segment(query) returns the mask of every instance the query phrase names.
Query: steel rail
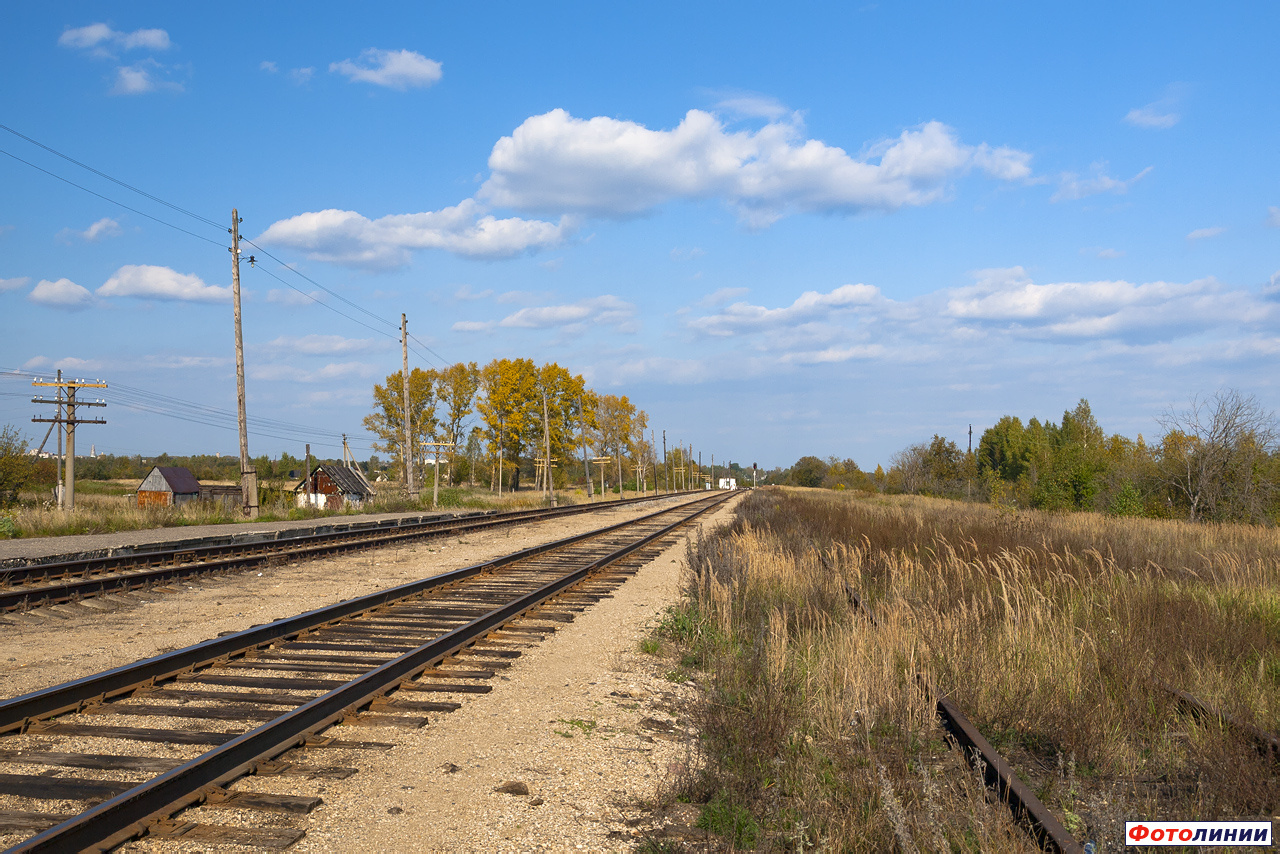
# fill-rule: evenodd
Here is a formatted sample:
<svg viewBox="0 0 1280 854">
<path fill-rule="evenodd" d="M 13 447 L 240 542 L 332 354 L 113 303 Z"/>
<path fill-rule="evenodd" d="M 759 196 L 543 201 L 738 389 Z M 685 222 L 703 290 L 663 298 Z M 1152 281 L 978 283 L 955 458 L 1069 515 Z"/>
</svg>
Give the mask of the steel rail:
<svg viewBox="0 0 1280 854">
<path fill-rule="evenodd" d="M 269 560 L 283 558 L 303 559 L 353 550 L 381 547 L 405 541 L 580 514 L 668 497 L 647 496 L 620 501 L 555 508 L 539 508 L 500 514 L 480 514 L 419 522 L 407 528 L 379 526 L 277 539 L 206 546 L 185 545 L 131 554 L 34 564 L 0 569 L 0 585 L 35 578 L 80 576 L 80 580 L 0 590 L 0 611 L 14 610 L 143 587 L 159 581 L 251 567 Z M 152 567 L 161 567 L 101 577 L 118 569 L 138 565 Z"/>
<path fill-rule="evenodd" d="M 1269 752 L 1274 756 L 1280 758 L 1280 737 L 1217 709 L 1186 692 L 1163 683 L 1157 683 L 1158 687 L 1173 697 L 1181 704 L 1187 707 L 1195 717 L 1217 720 L 1240 733 L 1253 742 L 1261 749 Z"/>
<path fill-rule="evenodd" d="M 37 852 L 105 851 L 144 831 L 148 824 L 202 799 L 208 791 L 253 770 L 257 763 L 269 760 L 343 718 L 352 709 L 359 708 L 467 646 L 499 626 L 522 615 L 584 579 L 593 572 L 624 557 L 679 528 L 728 499 L 732 492 L 706 502 L 704 507 L 625 546 L 433 640 L 181 766 L 129 790 L 9 849 L 10 854 Z M 642 520 L 634 520 L 601 530 L 613 530 Z"/>
<path fill-rule="evenodd" d="M 521 560 L 673 512 L 680 508 L 669 508 L 644 516 L 524 549 L 518 552 L 391 588 L 207 641 L 67 683 L 33 692 L 0 702 L 0 733 L 25 728 L 33 721 L 81 708 L 87 704 L 125 693 L 142 684 L 149 684 L 259 648 L 342 619 Z"/>
<path fill-rule="evenodd" d="M 949 733 L 963 746 L 967 758 L 982 771 L 986 785 L 992 787 L 1018 818 L 1022 818 L 1029 826 L 1033 836 L 1043 849 L 1061 854 L 1084 854 L 1084 849 L 1024 782 L 1016 774 L 1008 763 L 954 703 L 944 695 L 934 692 L 926 682 L 926 687 L 935 699 L 937 711 Z"/>
<path fill-rule="evenodd" d="M 953 702 L 935 688 L 923 673 L 917 676 L 920 687 L 935 701 L 936 711 L 948 733 L 961 745 L 971 765 L 979 766 L 987 786 L 992 788 L 1017 818 L 1023 820 L 1038 844 L 1044 849 L 1061 854 L 1083 854 L 1085 850 L 1035 794 L 1016 774 L 1009 764 Z M 849 602 L 874 627 L 879 626 L 875 615 L 863 598 L 846 581 L 845 592 Z M 824 557 L 822 562 L 831 568 Z"/>
</svg>

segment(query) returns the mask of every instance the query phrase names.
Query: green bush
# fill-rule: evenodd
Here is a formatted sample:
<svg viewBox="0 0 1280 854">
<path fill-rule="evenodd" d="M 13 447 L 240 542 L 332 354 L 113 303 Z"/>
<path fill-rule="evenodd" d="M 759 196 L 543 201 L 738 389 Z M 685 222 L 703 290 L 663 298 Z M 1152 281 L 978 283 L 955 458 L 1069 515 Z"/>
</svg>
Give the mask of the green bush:
<svg viewBox="0 0 1280 854">
<path fill-rule="evenodd" d="M 727 791 L 722 790 L 708 803 L 704 806 L 695 825 L 731 840 L 735 847 L 750 850 L 755 849 L 760 835 L 760 827 L 751 813 L 746 807 L 734 801 Z"/>
<path fill-rule="evenodd" d="M 1120 491 L 1114 495 L 1108 506 L 1108 511 L 1110 515 L 1136 517 L 1144 515 L 1144 504 L 1142 496 L 1132 482 L 1126 481 Z"/>
</svg>

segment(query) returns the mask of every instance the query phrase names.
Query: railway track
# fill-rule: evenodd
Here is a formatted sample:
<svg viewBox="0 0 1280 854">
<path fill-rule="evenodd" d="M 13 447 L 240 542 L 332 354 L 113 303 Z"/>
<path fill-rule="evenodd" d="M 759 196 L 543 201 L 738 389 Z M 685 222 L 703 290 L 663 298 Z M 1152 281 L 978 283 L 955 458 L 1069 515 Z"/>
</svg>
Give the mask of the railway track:
<svg viewBox="0 0 1280 854">
<path fill-rule="evenodd" d="M 374 548 L 428 538 L 461 534 L 472 531 L 576 515 L 662 499 L 671 495 L 658 495 L 615 501 L 499 513 L 492 512 L 416 520 L 406 525 L 393 521 L 352 526 L 337 526 L 335 530 L 280 538 L 243 540 L 206 545 L 185 543 L 175 546 L 82 558 L 33 561 L 0 568 L 0 613 L 71 602 L 102 595 L 122 593 L 189 577 L 249 570 L 270 562 L 314 559 L 354 550 Z"/>
<path fill-rule="evenodd" d="M 935 688 L 922 673 L 917 682 L 934 702 L 936 713 L 951 741 L 960 748 L 968 764 L 981 774 L 984 782 L 1010 810 L 1016 820 L 1022 823 L 1039 847 L 1053 854 L 1085 854 L 1085 849 L 1070 833 L 1053 813 L 1017 775 L 1010 764 L 991 744 L 953 701 Z M 845 592 L 851 604 L 873 628 L 880 624 L 864 599 L 846 582 Z"/>
<path fill-rule="evenodd" d="M 282 848 L 301 838 L 303 831 L 277 816 L 308 812 L 320 799 L 235 788 L 234 782 L 248 774 L 335 777 L 352 772 L 313 761 L 330 748 L 375 750 L 388 745 L 346 737 L 358 725 L 420 727 L 433 715 L 452 711 L 469 695 L 490 690 L 486 680 L 510 665 L 513 658 L 615 588 L 647 561 L 675 531 L 732 496 L 718 492 L 635 519 L 278 621 L 0 703 L 0 842 L 14 842 L 10 852 L 103 851 L 141 834 Z M 207 817 L 228 809 L 276 817 L 245 826 L 208 822 Z M 338 723 L 347 724 L 338 738 L 323 732 Z"/>
</svg>

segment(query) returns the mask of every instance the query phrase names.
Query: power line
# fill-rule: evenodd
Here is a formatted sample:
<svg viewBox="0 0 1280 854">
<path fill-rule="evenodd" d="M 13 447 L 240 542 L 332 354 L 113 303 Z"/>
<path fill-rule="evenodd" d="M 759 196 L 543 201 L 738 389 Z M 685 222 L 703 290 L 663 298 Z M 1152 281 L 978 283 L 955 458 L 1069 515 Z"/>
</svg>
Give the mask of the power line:
<svg viewBox="0 0 1280 854">
<path fill-rule="evenodd" d="M 54 155 L 146 198 L 222 231 L 223 227 L 215 221 L 145 191 L 67 155 L 6 125 L 0 124 L 0 128 Z M 188 235 L 218 246 L 224 244 L 137 209 L 90 189 L 22 158 L 1 148 L 0 152 L 34 169 L 103 200 Z M 303 273 L 262 247 L 247 238 L 242 238 L 243 243 L 247 243 L 291 272 L 372 319 L 396 329 L 397 325 L 367 309 Z M 381 334 L 391 335 L 375 328 L 335 308 L 294 286 L 269 271 L 262 271 L 278 281 L 349 320 Z M 437 359 L 442 366 L 447 366 L 447 360 L 415 336 L 408 336 Z M 410 347 L 425 362 L 430 363 L 431 359 L 420 350 Z"/>
<path fill-rule="evenodd" d="M 17 156 L 6 150 L 0 148 L 0 153 L 4 154 L 39 171 L 101 199 L 159 223 L 196 238 L 213 244 L 217 246 L 223 246 L 223 243 L 198 234 L 154 216 L 99 193 Z"/>
<path fill-rule="evenodd" d="M 399 338 L 389 332 L 372 326 L 348 314 L 294 285 L 265 268 L 255 264 L 251 268 L 269 276 L 287 287 L 341 316 L 375 333 L 382 335 L 398 342 Z M 429 363 L 431 359 L 411 345 L 410 349 L 424 361 Z M 448 365 L 445 359 L 425 345 L 421 345 L 429 350 L 443 365 Z M 327 288 L 317 285 L 327 292 L 350 304 L 355 305 Z M 272 256 L 268 255 L 274 260 L 281 264 L 284 268 L 292 270 L 289 265 Z M 361 308 L 360 310 L 376 319 L 382 319 Z M 315 282 L 301 273 L 297 273 L 308 281 Z M 241 238 L 243 242 L 256 246 L 249 240 Z M 408 335 L 411 340 L 418 341 L 413 335 Z"/>
<path fill-rule="evenodd" d="M 7 126 L 0 124 L 0 128 L 69 162 L 156 202 L 221 230 L 222 226 L 216 222 L 144 191 L 69 156 L 49 146 L 23 134 Z"/>
<path fill-rule="evenodd" d="M 333 290 L 311 278 L 247 238 L 242 238 L 242 241 L 254 247 L 265 255 L 300 277 L 371 318 L 396 328 L 395 324 L 355 303 Z"/>
</svg>

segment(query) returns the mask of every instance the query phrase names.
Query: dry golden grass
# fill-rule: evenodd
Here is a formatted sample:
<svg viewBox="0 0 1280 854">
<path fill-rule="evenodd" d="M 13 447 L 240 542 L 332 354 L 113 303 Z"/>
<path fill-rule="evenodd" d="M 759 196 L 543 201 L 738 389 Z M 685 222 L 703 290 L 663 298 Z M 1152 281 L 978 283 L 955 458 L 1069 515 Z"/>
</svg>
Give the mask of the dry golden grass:
<svg viewBox="0 0 1280 854">
<path fill-rule="evenodd" d="M 245 522 L 238 508 L 229 508 L 218 502 L 205 501 L 189 502 L 176 507 L 137 507 L 135 495 L 108 495 L 77 492 L 75 510 L 60 510 L 50 502 L 29 501 L 8 511 L 6 515 L 18 536 L 29 537 L 103 533 L 156 528 Z M 380 493 L 370 503 L 363 506 L 352 505 L 335 510 L 315 508 L 298 508 L 291 503 L 278 501 L 262 507 L 260 521 L 295 520 L 370 513 L 427 512 L 431 510 L 431 491 L 428 486 L 415 503 L 393 489 Z M 451 488 L 441 487 L 440 509 L 477 508 L 512 510 L 545 506 L 545 499 L 539 492 L 527 491 L 499 496 L 483 489 Z M 575 492 L 560 491 L 556 497 L 561 506 L 585 502 L 585 496 L 580 490 Z"/>
<path fill-rule="evenodd" d="M 977 784 L 942 747 L 932 704 L 917 686 L 920 674 L 953 697 L 1073 833 L 1105 850 L 1121 847 L 1125 818 L 1185 820 L 1269 815 L 1280 802 L 1275 765 L 1232 729 L 1188 716 L 1158 685 L 1172 684 L 1261 729 L 1275 731 L 1280 720 L 1280 541 L 1273 530 L 1083 516 L 1014 515 L 991 508 L 924 499 L 883 500 L 817 492 L 773 491 L 749 497 L 735 526 L 691 548 L 688 605 L 666 622 L 667 634 L 685 640 L 710 676 L 700 722 L 708 761 L 702 779 L 689 782 L 690 794 L 704 798 L 727 790 L 760 819 L 778 847 L 802 825 L 807 841 L 840 850 L 939 849 L 986 851 L 1023 848 L 1030 843 L 987 805 Z M 862 596 L 875 616 L 873 627 L 849 594 Z"/>
</svg>

